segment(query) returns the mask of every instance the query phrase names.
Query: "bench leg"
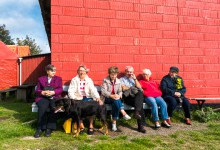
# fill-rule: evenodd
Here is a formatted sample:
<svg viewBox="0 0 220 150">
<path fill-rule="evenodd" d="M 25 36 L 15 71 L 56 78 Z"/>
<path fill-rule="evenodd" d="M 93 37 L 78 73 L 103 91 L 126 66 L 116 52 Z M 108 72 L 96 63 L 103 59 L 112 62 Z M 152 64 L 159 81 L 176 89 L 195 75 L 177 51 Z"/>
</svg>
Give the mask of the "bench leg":
<svg viewBox="0 0 220 150">
<path fill-rule="evenodd" d="M 26 89 L 17 89 L 17 100 L 23 100 L 25 103 L 27 100 L 27 93 Z"/>
<path fill-rule="evenodd" d="M 17 91 L 11 91 L 9 92 L 9 96 L 15 97 L 14 96 L 16 95 Z"/>
<path fill-rule="evenodd" d="M 202 109 L 203 105 L 205 102 L 205 100 L 197 100 L 198 105 L 200 110 Z"/>
<path fill-rule="evenodd" d="M 6 93 L 4 92 L 5 93 L 0 93 L 0 101 L 5 101 L 6 97 Z"/>
</svg>

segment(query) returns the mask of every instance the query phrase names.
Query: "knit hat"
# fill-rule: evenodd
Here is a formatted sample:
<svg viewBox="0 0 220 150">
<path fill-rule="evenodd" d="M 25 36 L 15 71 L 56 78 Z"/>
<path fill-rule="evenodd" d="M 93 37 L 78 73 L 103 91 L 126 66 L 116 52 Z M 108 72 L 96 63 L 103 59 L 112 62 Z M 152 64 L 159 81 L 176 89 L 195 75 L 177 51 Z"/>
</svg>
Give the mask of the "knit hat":
<svg viewBox="0 0 220 150">
<path fill-rule="evenodd" d="M 170 67 L 170 72 L 172 72 L 179 73 L 179 69 L 175 66 L 171 66 L 173 67 Z"/>
</svg>

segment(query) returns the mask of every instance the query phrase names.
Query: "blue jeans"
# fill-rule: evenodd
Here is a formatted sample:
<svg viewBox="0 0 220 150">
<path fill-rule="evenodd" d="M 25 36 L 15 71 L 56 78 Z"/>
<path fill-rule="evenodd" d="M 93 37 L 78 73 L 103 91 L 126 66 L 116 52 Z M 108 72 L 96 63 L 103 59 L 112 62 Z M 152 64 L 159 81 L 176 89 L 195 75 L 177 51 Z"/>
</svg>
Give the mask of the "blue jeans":
<svg viewBox="0 0 220 150">
<path fill-rule="evenodd" d="M 163 99 L 162 97 L 146 97 L 145 100 L 145 102 L 151 106 L 152 107 L 151 110 L 153 116 L 153 120 L 156 122 L 157 121 L 159 121 L 158 110 L 158 106 L 160 107 L 161 115 L 162 120 L 167 120 L 168 118 L 167 107 L 166 103 Z"/>
<path fill-rule="evenodd" d="M 119 118 L 119 114 L 121 109 L 124 109 L 124 107 L 121 100 L 120 99 L 116 100 L 115 100 L 111 98 L 105 98 L 105 104 L 111 104 L 112 106 L 112 117 L 114 120 L 118 120 Z"/>
<path fill-rule="evenodd" d="M 89 101 L 94 99 L 91 98 L 83 97 L 84 98 L 81 100 L 85 101 Z"/>
</svg>

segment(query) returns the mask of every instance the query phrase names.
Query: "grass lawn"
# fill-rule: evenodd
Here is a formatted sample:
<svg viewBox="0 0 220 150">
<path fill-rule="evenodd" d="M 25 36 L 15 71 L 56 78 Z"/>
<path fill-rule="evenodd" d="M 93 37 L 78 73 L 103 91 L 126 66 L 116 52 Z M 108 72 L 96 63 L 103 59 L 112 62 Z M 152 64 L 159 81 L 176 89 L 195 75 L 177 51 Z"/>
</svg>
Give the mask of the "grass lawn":
<svg viewBox="0 0 220 150">
<path fill-rule="evenodd" d="M 138 137 L 130 135 L 124 135 L 110 136 L 98 135 L 88 136 L 87 134 L 83 134 L 76 138 L 75 138 L 69 134 L 65 134 L 62 128 L 62 121 L 58 122 L 58 130 L 54 132 L 50 138 L 42 137 L 38 139 L 32 138 L 36 128 L 36 121 L 32 121 L 37 118 L 37 114 L 31 112 L 31 103 L 13 102 L 0 102 L 0 149 L 4 150 L 25 149 L 64 150 L 69 150 L 80 149 L 84 150 L 91 149 L 101 149 L 105 150 L 112 149 L 121 149 L 119 150 L 128 149 L 185 149 L 220 149 L 220 120 L 218 119 L 213 120 L 206 123 L 206 128 L 199 129 L 195 130 L 184 130 L 176 131 L 172 133 L 160 135 L 158 134 L 150 134 L 148 133 Z M 125 123 L 133 125 L 135 121 L 131 119 L 131 121 Z M 205 124 L 194 121 L 197 126 Z M 148 128 L 146 130 L 152 130 L 154 129 Z M 122 124 L 125 122 L 121 121 L 119 122 Z M 220 113 L 216 113 L 219 117 Z M 180 121 L 179 124 L 183 124 Z"/>
</svg>

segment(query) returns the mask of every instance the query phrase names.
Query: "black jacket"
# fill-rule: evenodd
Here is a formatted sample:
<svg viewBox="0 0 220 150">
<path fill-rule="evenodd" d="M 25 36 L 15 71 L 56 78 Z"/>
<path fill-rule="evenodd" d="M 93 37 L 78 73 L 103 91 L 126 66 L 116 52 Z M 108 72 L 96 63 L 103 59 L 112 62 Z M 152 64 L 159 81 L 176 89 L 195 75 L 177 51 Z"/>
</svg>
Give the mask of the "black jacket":
<svg viewBox="0 0 220 150">
<path fill-rule="evenodd" d="M 181 93 L 181 97 L 185 97 L 184 94 L 186 93 L 186 89 L 184 85 L 183 79 L 179 76 L 174 77 L 176 78 L 171 78 L 171 76 L 169 75 L 167 75 L 163 77 L 161 81 L 160 85 L 162 92 L 162 97 L 166 98 L 164 97 L 169 96 L 174 96 L 175 91 L 176 92 L 180 92 Z"/>
</svg>

